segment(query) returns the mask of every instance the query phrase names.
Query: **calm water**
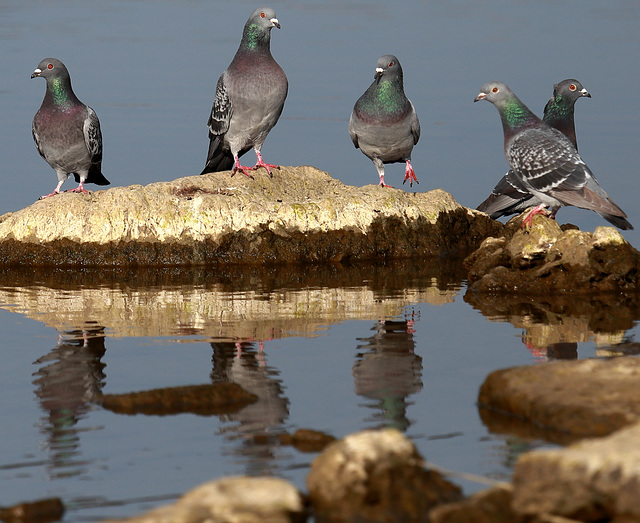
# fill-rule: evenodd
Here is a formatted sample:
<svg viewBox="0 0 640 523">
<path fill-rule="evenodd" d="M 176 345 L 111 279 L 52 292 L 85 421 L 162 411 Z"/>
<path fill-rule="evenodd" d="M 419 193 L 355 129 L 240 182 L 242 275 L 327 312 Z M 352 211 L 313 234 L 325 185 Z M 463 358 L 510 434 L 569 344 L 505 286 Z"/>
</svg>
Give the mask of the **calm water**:
<svg viewBox="0 0 640 523">
<path fill-rule="evenodd" d="M 480 300 L 465 295 L 464 273 L 448 262 L 387 267 L 321 267 L 315 271 L 207 271 L 35 273 L 29 270 L 0 273 L 0 415 L 3 444 L 0 448 L 0 506 L 50 496 L 61 496 L 69 508 L 65 521 L 81 521 L 139 513 L 206 480 L 232 474 L 275 474 L 289 479 L 301 488 L 313 456 L 276 444 L 277 433 L 311 427 L 339 437 L 362 428 L 394 426 L 406 431 L 429 461 L 447 469 L 498 479 L 508 478 L 515 456 L 538 443 L 492 433 L 481 421 L 475 403 L 479 385 L 491 370 L 556 357 L 593 357 L 615 343 L 633 352 L 638 310 L 635 300 L 594 298 L 577 304 L 556 300 Z M 637 97 L 640 5 L 635 2 L 464 2 L 370 2 L 272 2 L 283 28 L 273 31 L 272 52 L 289 76 L 290 92 L 282 118 L 264 145 L 265 160 L 286 165 L 313 164 L 348 184 L 362 185 L 376 181 L 374 166 L 349 141 L 346 124 L 354 102 L 370 83 L 378 56 L 394 52 L 405 69 L 405 87 L 421 118 L 422 137 L 412 156 L 422 192 L 441 186 L 464 205 L 477 206 L 505 171 L 500 124 L 494 107 L 471 103 L 484 81 L 505 80 L 533 110 L 540 112 L 556 81 L 575 76 L 594 96 L 577 104 L 577 130 L 581 153 L 608 192 L 639 229 L 637 157 L 640 136 Z M 0 213 L 19 210 L 53 188 L 56 177 L 33 147 L 29 125 L 44 93 L 44 81 L 28 79 L 38 62 L 47 55 L 62 59 L 70 69 L 76 94 L 99 113 L 105 142 L 104 172 L 114 185 L 146 184 L 200 172 L 207 152 L 206 123 L 217 79 L 236 51 L 242 27 L 255 2 L 66 1 L 52 2 L 0 2 L 0 45 L 3 182 Z M 93 402 L 97 395 L 232 380 L 259 394 L 260 404 L 233 416 L 121 416 L 99 408 Z M 589 231 L 606 222 L 588 211 L 562 209 L 558 217 Z M 388 166 L 390 183 L 399 185 L 402 166 Z M 483 487 L 476 482 L 454 479 L 469 493 Z M 637 247 L 636 231 L 623 234 Z"/>
</svg>

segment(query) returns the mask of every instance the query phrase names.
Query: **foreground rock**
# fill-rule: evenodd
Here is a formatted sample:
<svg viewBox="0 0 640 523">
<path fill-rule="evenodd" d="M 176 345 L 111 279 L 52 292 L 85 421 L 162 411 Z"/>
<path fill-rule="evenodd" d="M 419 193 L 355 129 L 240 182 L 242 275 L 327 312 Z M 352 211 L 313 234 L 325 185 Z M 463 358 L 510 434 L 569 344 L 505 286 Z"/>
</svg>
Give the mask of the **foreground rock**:
<svg viewBox="0 0 640 523">
<path fill-rule="evenodd" d="M 622 522 L 640 521 L 640 424 L 619 431 L 610 437 L 597 440 L 586 440 L 561 450 L 542 450 L 526 453 L 519 458 L 514 471 L 514 488 L 513 507 L 516 512 L 526 515 L 545 513 L 574 518 L 580 521 L 591 522 L 611 521 Z"/>
<path fill-rule="evenodd" d="M 429 511 L 439 504 L 460 500 L 462 490 L 443 478 L 439 472 L 424 468 L 424 461 L 410 441 L 397 430 L 387 429 L 379 431 L 367 431 L 351 435 L 329 446 L 312 464 L 307 480 L 310 499 L 317 522 L 425 522 L 429 520 Z"/>
<path fill-rule="evenodd" d="M 306 521 L 306 516 L 302 497 L 292 485 L 282 479 L 259 477 L 229 477 L 201 485 L 186 494 L 175 504 L 158 508 L 141 516 L 117 521 L 131 523 L 292 523 Z"/>
<path fill-rule="evenodd" d="M 98 265 L 188 265 L 226 263 L 286 263 L 423 257 L 454 253 L 465 254 L 477 248 L 483 238 L 498 234 L 503 226 L 481 213 L 464 208 L 443 190 L 414 193 L 371 185 L 360 187 L 346 186 L 318 169 L 304 166 L 282 168 L 272 177 L 257 172 L 254 180 L 241 176 L 230 177 L 230 172 L 188 177 L 142 186 L 119 187 L 86 195 L 66 193 L 37 202 L 25 209 L 0 217 L 0 265 Z"/>
<path fill-rule="evenodd" d="M 509 420 L 513 421 L 516 426 L 529 425 L 536 436 L 562 443 L 587 437 L 605 436 L 619 429 L 640 421 L 640 359 L 631 356 L 600 360 L 593 359 L 572 361 L 562 361 L 495 371 L 488 376 L 480 389 L 478 400 L 483 419 L 490 429 L 499 432 L 522 432 L 522 428 L 514 430 L 510 427 Z M 496 418 L 491 416 L 492 411 L 502 415 Z"/>
<path fill-rule="evenodd" d="M 536 216 L 531 230 L 521 228 L 521 217 L 515 218 L 507 224 L 504 236 L 487 238 L 478 249 L 465 260 L 471 291 L 490 292 L 513 292 L 533 294 L 546 294 L 550 292 L 589 293 L 596 291 L 637 290 L 640 264 L 640 253 L 628 244 L 616 228 L 608 227 L 599 227 L 592 233 L 572 229 L 562 230 L 556 221 L 542 216 Z"/>
</svg>

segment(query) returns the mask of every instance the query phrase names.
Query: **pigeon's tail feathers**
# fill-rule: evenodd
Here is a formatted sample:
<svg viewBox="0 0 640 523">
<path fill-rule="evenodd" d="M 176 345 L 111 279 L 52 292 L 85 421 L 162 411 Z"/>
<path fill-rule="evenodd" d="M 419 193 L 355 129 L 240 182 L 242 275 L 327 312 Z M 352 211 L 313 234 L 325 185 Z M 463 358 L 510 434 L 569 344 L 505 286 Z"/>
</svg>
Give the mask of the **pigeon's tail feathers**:
<svg viewBox="0 0 640 523">
<path fill-rule="evenodd" d="M 484 212 L 489 215 L 491 219 L 497 219 L 501 217 L 520 213 L 532 206 L 533 196 L 527 195 L 520 198 L 515 198 L 510 195 L 492 193 L 489 197 L 478 206 L 477 210 Z"/>
<path fill-rule="evenodd" d="M 622 230 L 632 230 L 634 229 L 631 223 L 624 218 L 623 217 L 599 212 L 598 214 L 606 220 L 615 226 Z"/>
<path fill-rule="evenodd" d="M 219 172 L 232 169 L 234 165 L 234 158 L 230 150 L 224 146 L 224 142 L 220 136 L 211 136 L 207 158 L 205 166 L 203 170 L 200 174 L 205 174 L 213 172 Z"/>
<path fill-rule="evenodd" d="M 87 177 L 83 183 L 91 183 L 102 186 L 106 185 L 110 185 L 111 182 L 102 174 L 101 170 L 101 166 L 98 164 L 92 164 L 89 170 Z M 73 173 L 76 183 L 80 183 L 80 178 L 77 173 Z"/>
</svg>

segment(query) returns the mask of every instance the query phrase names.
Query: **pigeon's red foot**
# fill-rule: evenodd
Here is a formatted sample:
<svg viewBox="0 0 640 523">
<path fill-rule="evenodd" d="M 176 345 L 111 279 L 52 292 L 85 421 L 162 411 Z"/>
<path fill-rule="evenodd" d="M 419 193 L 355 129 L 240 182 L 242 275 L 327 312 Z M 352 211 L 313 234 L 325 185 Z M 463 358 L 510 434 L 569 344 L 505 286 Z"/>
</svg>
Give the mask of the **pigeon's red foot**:
<svg viewBox="0 0 640 523">
<path fill-rule="evenodd" d="M 253 170 L 256 170 L 260 168 L 260 167 L 264 167 L 272 178 L 273 175 L 270 169 L 280 169 L 280 165 L 269 164 L 264 162 L 262 157 L 260 153 L 256 152 L 258 158 L 257 162 L 253 168 Z"/>
<path fill-rule="evenodd" d="M 411 188 L 414 181 L 418 184 L 419 184 L 413 168 L 409 160 L 407 160 L 406 163 L 405 173 L 405 177 L 403 181 L 403 185 L 409 179 L 410 183 Z"/>
<path fill-rule="evenodd" d="M 54 196 L 61 193 L 58 191 L 54 190 L 54 191 L 46 195 L 43 195 L 39 197 L 39 200 L 42 200 L 49 197 Z"/>
<path fill-rule="evenodd" d="M 252 179 L 254 179 L 253 175 L 248 171 L 252 170 L 253 169 L 247 166 L 242 166 L 239 162 L 239 161 L 238 157 L 235 157 L 234 162 L 234 167 L 232 171 L 231 177 L 232 177 L 239 171 L 246 175 L 248 177 Z"/>
<path fill-rule="evenodd" d="M 383 187 L 392 188 L 393 188 L 393 186 L 386 184 L 384 180 L 384 174 L 381 174 L 380 177 L 378 186 L 379 185 Z"/>
<path fill-rule="evenodd" d="M 70 189 L 64 192 L 66 192 L 79 193 L 88 194 L 91 192 L 87 190 L 81 185 L 80 186 L 74 189 Z"/>
<path fill-rule="evenodd" d="M 547 214 L 546 206 L 544 204 L 540 204 L 531 210 L 523 220 L 522 225 L 523 229 L 528 226 L 529 228 L 533 227 L 533 217 L 538 214 L 542 214 L 546 216 Z"/>
</svg>

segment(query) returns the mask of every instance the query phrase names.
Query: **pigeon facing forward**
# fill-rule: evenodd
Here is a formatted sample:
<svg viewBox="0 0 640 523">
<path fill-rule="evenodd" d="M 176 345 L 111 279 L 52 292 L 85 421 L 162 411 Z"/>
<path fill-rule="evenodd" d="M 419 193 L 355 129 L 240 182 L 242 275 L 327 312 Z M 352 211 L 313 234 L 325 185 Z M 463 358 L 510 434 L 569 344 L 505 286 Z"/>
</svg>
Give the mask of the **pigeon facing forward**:
<svg viewBox="0 0 640 523">
<path fill-rule="evenodd" d="M 505 84 L 500 82 L 491 82 L 484 85 L 474 101 L 487 100 L 497 108 L 502 122 L 504 135 L 504 152 L 515 177 L 530 194 L 541 202 L 528 214 L 523 223 L 531 224 L 534 215 L 543 212 L 544 207 L 549 207 L 556 211 L 559 207 L 570 205 L 595 211 L 611 223 L 623 230 L 632 229 L 632 225 L 626 220 L 627 216 L 609 197 L 578 153 L 576 148 L 567 136 L 543 122 L 529 110 Z"/>
<path fill-rule="evenodd" d="M 252 178 L 248 171 L 264 167 L 271 176 L 271 169 L 279 166 L 265 163 L 260 152 L 267 135 L 276 124 L 282 112 L 288 90 L 288 82 L 285 73 L 272 56 L 270 50 L 270 36 L 273 27 L 281 28 L 273 8 L 258 8 L 251 15 L 245 25 L 241 42 L 238 50 L 231 63 L 218 80 L 212 111 L 208 121 L 210 144 L 205 167 L 201 174 L 223 171 L 233 168 L 232 176 L 239 171 Z M 242 166 L 238 159 L 252 148 L 256 151 L 257 162 L 253 168 Z"/>
<path fill-rule="evenodd" d="M 70 192 L 88 193 L 84 187 L 84 183 L 94 183 L 98 185 L 109 185 L 110 183 L 101 172 L 102 150 L 102 137 L 98 117 L 92 108 L 83 104 L 76 96 L 72 90 L 70 77 L 67 69 L 61 61 L 53 58 L 43 59 L 30 77 L 43 77 L 46 81 L 46 92 L 42 103 L 32 122 L 32 134 L 39 153 L 56 172 L 58 183 L 52 193 L 40 197 L 45 198 L 60 193 L 60 189 L 71 173 L 80 186 Z"/>
<path fill-rule="evenodd" d="M 577 149 L 574 119 L 574 104 L 580 97 L 591 97 L 590 93 L 577 80 L 567 79 L 555 85 L 553 95 L 544 108 L 543 122 L 560 131 L 568 137 Z M 497 184 L 488 198 L 477 207 L 477 209 L 490 215 L 491 218 L 496 219 L 502 216 L 520 213 L 530 207 L 538 206 L 542 202 L 529 193 L 524 185 L 511 169 Z M 555 219 L 555 212 L 552 211 L 551 217 Z"/>
<path fill-rule="evenodd" d="M 379 176 L 379 186 L 391 187 L 384 182 L 384 164 L 406 162 L 404 183 L 409 179 L 411 187 L 413 182 L 418 182 L 410 160 L 413 147 L 418 142 L 420 135 L 420 124 L 412 102 L 405 95 L 403 83 L 403 71 L 398 59 L 392 55 L 384 55 L 378 59 L 373 82 L 355 104 L 349 121 L 349 133 L 355 147 L 360 149 L 365 155 L 373 161 Z"/>
</svg>

